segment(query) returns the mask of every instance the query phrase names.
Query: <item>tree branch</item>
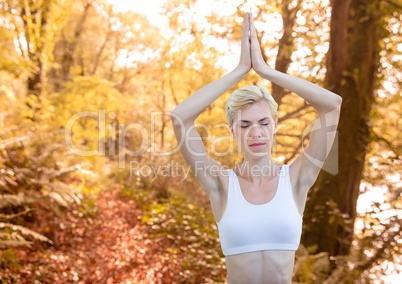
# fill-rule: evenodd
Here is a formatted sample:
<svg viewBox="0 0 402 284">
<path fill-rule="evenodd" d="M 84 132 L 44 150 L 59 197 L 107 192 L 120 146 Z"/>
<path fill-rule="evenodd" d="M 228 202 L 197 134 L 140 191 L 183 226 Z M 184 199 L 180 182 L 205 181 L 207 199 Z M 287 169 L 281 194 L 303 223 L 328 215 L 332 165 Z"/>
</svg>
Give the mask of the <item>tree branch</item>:
<svg viewBox="0 0 402 284">
<path fill-rule="evenodd" d="M 372 257 L 368 258 L 365 262 L 359 265 L 358 266 L 359 271 L 364 271 L 368 269 L 381 258 L 384 256 L 384 253 L 386 249 L 390 249 L 388 248 L 390 247 L 383 244 L 375 253 Z M 395 223 L 390 223 L 390 224 L 383 232 L 378 238 L 380 238 L 390 240 L 394 240 L 394 239 L 397 235 L 401 233 L 401 231 L 399 230 L 392 230 Z M 402 220 L 399 220 L 398 225 L 399 223 L 399 227 L 402 227 Z M 384 237 L 385 234 L 389 235 L 388 236 Z"/>
<path fill-rule="evenodd" d="M 392 142 L 386 139 L 380 135 L 378 134 L 373 130 L 373 135 L 374 133 L 375 137 L 374 139 L 382 142 L 395 154 L 396 158 L 400 157 L 402 154 L 400 150 L 397 146 L 392 145 Z"/>
<path fill-rule="evenodd" d="M 394 6 L 399 9 L 402 10 L 402 5 L 394 2 L 395 1 L 390 0 L 386 0 L 387 3 L 393 6 Z"/>
<path fill-rule="evenodd" d="M 288 113 L 284 116 L 278 119 L 278 123 L 282 122 L 292 117 L 296 114 L 305 109 L 309 106 L 305 100 L 304 103 L 300 108 L 299 108 L 292 112 Z"/>
</svg>

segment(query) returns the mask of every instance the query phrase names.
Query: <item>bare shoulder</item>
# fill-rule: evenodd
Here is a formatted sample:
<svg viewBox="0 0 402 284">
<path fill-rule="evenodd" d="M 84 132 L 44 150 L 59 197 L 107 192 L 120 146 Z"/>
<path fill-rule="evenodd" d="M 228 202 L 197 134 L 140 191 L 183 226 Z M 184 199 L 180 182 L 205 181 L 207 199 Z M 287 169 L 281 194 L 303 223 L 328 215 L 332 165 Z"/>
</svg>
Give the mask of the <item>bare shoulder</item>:
<svg viewBox="0 0 402 284">
<path fill-rule="evenodd" d="M 289 172 L 292 188 L 292 189 L 297 190 L 297 188 L 299 185 L 299 179 L 302 165 L 301 160 L 296 158 L 293 162 L 289 164 Z"/>
<path fill-rule="evenodd" d="M 229 178 L 230 170 L 212 159 L 210 157 L 209 166 L 204 169 L 204 177 L 197 177 L 201 184 L 205 192 L 207 193 L 211 203 L 212 210 L 216 220 L 220 220 L 226 207 L 228 187 L 229 183 Z"/>
<path fill-rule="evenodd" d="M 229 178 L 229 169 L 223 166 L 218 162 L 210 157 L 208 157 L 208 162 L 202 165 L 202 171 L 196 171 L 196 177 L 200 182 L 203 188 L 208 194 L 219 191 L 224 190 L 227 186 Z"/>
<path fill-rule="evenodd" d="M 222 169 L 218 176 L 219 183 L 220 185 L 220 189 L 223 193 L 227 194 L 227 193 L 229 182 L 230 169 L 223 167 L 222 168 Z"/>
<path fill-rule="evenodd" d="M 310 162 L 310 158 L 305 151 L 299 154 L 297 158 L 290 164 L 289 170 L 293 188 L 299 191 L 308 191 L 316 181 L 319 174 L 322 168 L 322 167 L 318 166 L 314 163 Z"/>
<path fill-rule="evenodd" d="M 309 179 L 304 176 L 303 171 L 303 161 L 300 156 L 293 161 L 293 162 L 289 164 L 289 172 L 292 189 L 294 199 L 299 212 L 302 216 L 304 210 L 307 199 L 307 195 L 310 188 L 310 184 Z"/>
</svg>

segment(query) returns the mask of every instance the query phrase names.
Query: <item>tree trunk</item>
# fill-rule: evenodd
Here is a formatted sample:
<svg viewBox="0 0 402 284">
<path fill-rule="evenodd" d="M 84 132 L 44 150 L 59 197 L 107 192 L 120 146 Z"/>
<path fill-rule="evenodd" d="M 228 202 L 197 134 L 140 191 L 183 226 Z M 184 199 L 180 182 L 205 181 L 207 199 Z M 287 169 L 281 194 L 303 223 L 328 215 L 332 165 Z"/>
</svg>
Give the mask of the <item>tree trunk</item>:
<svg viewBox="0 0 402 284">
<path fill-rule="evenodd" d="M 110 41 L 113 33 L 113 28 L 111 19 L 113 16 L 113 10 L 111 5 L 110 5 L 107 13 L 108 13 L 109 18 L 108 19 L 108 30 L 107 30 L 105 38 L 102 44 L 99 49 L 98 53 L 96 55 L 94 64 L 91 72 L 90 73 L 91 76 L 96 74 L 101 58 L 106 47 Z"/>
<path fill-rule="evenodd" d="M 340 121 L 338 131 L 339 143 L 334 145 L 332 151 L 336 153 L 337 148 L 339 149 L 337 173 L 333 172 L 322 171 L 316 183 L 311 190 L 304 217 L 305 227 L 302 243 L 308 247 L 316 247 L 318 252 L 327 252 L 331 255 L 347 255 L 350 250 L 354 228 L 354 222 L 356 215 L 356 206 L 366 153 L 370 142 L 369 127 L 369 114 L 374 98 L 375 77 L 379 61 L 379 45 L 381 25 L 383 19 L 381 15 L 380 0 L 333 0 L 331 25 L 330 46 L 327 56 L 327 62 L 326 87 L 343 97 Z"/>
<path fill-rule="evenodd" d="M 45 75 L 46 37 L 45 37 L 47 30 L 49 13 L 51 9 L 52 1 L 44 1 L 38 4 L 27 0 L 21 8 L 20 17 L 23 24 L 25 40 L 26 40 L 27 53 L 29 61 L 34 68 L 32 68 L 33 71 L 27 79 L 27 86 L 28 94 L 32 94 L 39 98 L 42 92 Z"/>
<path fill-rule="evenodd" d="M 294 1 L 288 0 L 283 0 L 281 4 L 283 27 L 284 32 L 281 38 L 278 43 L 278 53 L 275 64 L 275 69 L 286 74 L 289 67 L 292 62 L 291 57 L 295 49 L 294 40 L 294 36 L 292 35 L 297 13 L 299 11 L 300 7 L 302 1 L 298 0 L 294 8 L 289 9 L 289 5 Z M 272 84 L 272 95 L 276 102 L 280 105 L 284 96 L 287 94 L 284 88 L 276 84 Z"/>
<path fill-rule="evenodd" d="M 70 71 L 75 62 L 74 58 L 78 44 L 80 43 L 80 39 L 81 35 L 84 31 L 84 27 L 91 8 L 92 8 L 92 2 L 85 2 L 83 7 L 83 11 L 81 15 L 77 21 L 74 31 L 74 36 L 70 38 L 66 36 L 66 32 L 64 29 L 61 33 L 61 39 L 58 41 L 54 50 L 54 59 L 58 62 L 60 66 L 58 70 L 54 69 L 51 70 L 51 78 L 53 81 L 53 85 L 54 91 L 58 92 L 63 88 L 63 84 L 71 80 L 71 76 Z M 65 29 L 71 28 L 70 24 Z"/>
</svg>

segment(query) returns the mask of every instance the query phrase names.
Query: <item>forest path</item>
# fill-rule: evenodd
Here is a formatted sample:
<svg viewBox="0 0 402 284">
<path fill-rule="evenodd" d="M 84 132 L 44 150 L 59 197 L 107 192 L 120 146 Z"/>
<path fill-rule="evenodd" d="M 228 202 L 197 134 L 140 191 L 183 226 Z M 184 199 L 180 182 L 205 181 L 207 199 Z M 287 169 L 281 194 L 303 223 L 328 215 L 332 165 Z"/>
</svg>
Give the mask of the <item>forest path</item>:
<svg viewBox="0 0 402 284">
<path fill-rule="evenodd" d="M 40 250 L 25 249 L 18 252 L 22 268 L 18 273 L 22 278 L 17 282 L 27 283 L 174 283 L 168 279 L 174 278 L 173 270 L 167 266 L 167 259 L 163 257 L 165 249 L 169 246 L 166 239 L 149 239 L 149 226 L 141 223 L 141 210 L 135 206 L 134 201 L 125 199 L 119 197 L 119 188 L 101 192 L 97 201 L 98 214 L 94 217 L 86 217 L 77 210 L 65 212 L 63 216 L 58 218 L 60 222 L 54 225 L 58 230 L 50 230 L 57 245 L 44 248 Z M 15 283 L 16 279 L 9 279 L 8 283 Z"/>
</svg>

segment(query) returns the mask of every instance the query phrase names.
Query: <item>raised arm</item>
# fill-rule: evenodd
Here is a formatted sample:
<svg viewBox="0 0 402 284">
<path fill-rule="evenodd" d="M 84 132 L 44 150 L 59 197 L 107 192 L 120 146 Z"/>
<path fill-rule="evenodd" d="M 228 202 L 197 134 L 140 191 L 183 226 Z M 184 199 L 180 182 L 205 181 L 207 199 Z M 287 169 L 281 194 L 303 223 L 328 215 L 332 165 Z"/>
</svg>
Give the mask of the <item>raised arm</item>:
<svg viewBox="0 0 402 284">
<path fill-rule="evenodd" d="M 185 123 L 193 123 L 196 118 L 211 104 L 226 91 L 244 77 L 251 69 L 250 42 L 249 34 L 250 18 L 249 13 L 247 13 L 244 21 L 242 33 L 241 52 L 239 64 L 237 66 L 234 70 L 221 78 L 205 86 L 194 93 L 188 98 L 178 105 L 172 112 L 175 115 L 171 118 L 175 119 L 178 117 Z"/>
<path fill-rule="evenodd" d="M 176 137 L 179 143 L 181 152 L 186 161 L 194 173 L 204 189 L 209 195 L 218 189 L 219 183 L 216 176 L 210 174 L 208 170 L 213 166 L 221 166 L 215 161 L 208 157 L 202 140 L 194 126 L 195 119 L 211 104 L 226 91 L 243 78 L 251 69 L 250 43 L 249 32 L 249 14 L 247 13 L 244 21 L 241 46 L 241 54 L 238 66 L 231 72 L 219 79 L 205 86 L 197 91 L 177 106 L 171 113 L 171 117 Z"/>
<path fill-rule="evenodd" d="M 317 85 L 307 81 L 278 71 L 269 67 L 264 61 L 262 56 L 259 42 L 257 36 L 256 31 L 252 17 L 250 17 L 251 24 L 250 27 L 252 66 L 255 71 L 262 77 L 274 83 L 295 93 L 307 101 L 319 112 L 330 112 L 336 109 L 339 109 L 342 101 L 340 96 Z"/>
<path fill-rule="evenodd" d="M 340 96 L 319 86 L 305 80 L 289 75 L 283 73 L 269 67 L 263 59 L 253 20 L 250 16 L 250 30 L 252 67 L 260 76 L 276 84 L 293 92 L 311 104 L 318 111 L 318 116 L 313 125 L 308 145 L 300 155 L 295 160 L 291 166 L 291 171 L 292 185 L 298 189 L 298 194 L 302 195 L 299 199 L 303 203 L 306 193 L 315 181 L 327 157 L 334 140 L 339 119 L 340 111 L 342 100 Z M 304 208 L 304 204 L 298 207 Z"/>
</svg>

